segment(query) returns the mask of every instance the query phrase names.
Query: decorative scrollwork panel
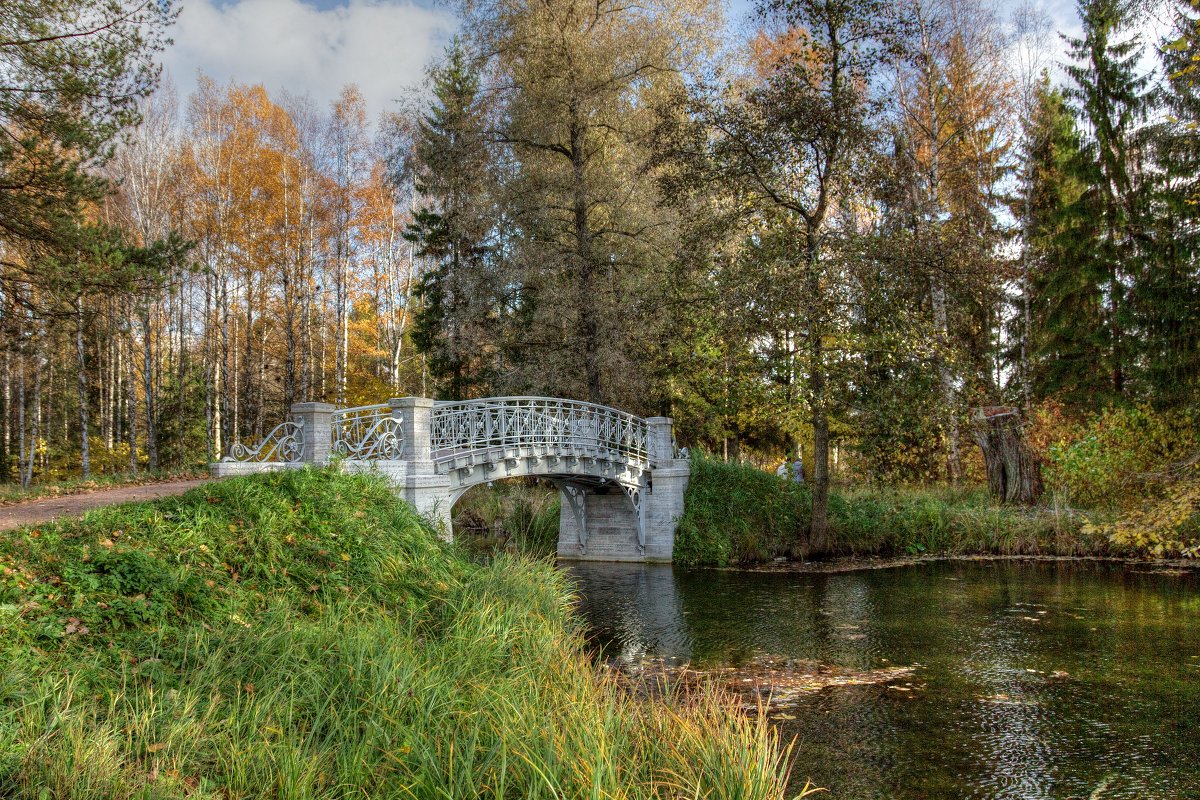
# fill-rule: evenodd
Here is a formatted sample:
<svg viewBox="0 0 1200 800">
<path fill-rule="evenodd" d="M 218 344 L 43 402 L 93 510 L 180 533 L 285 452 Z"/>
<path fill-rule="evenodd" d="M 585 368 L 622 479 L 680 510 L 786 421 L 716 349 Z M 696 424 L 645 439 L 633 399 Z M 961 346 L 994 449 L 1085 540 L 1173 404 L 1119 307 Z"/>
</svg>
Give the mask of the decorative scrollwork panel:
<svg viewBox="0 0 1200 800">
<path fill-rule="evenodd" d="M 237 441 L 230 448 L 228 456 L 223 460 L 241 462 L 270 462 L 297 463 L 303 458 L 304 448 L 304 434 L 302 421 L 287 421 L 277 426 L 255 447 L 251 448 Z"/>
<path fill-rule="evenodd" d="M 401 420 L 387 403 L 336 410 L 332 416 L 332 452 L 355 460 L 367 461 L 376 460 L 395 460 L 401 457 L 403 442 L 403 431 Z"/>
</svg>

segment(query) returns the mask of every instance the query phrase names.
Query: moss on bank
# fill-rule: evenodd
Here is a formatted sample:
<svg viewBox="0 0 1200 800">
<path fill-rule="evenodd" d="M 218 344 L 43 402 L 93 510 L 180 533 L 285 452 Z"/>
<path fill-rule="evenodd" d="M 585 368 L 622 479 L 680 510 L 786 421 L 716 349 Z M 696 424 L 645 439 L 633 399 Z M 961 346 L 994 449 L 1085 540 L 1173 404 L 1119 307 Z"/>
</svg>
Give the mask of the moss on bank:
<svg viewBox="0 0 1200 800">
<path fill-rule="evenodd" d="M 675 705 L 632 699 L 604 677 L 585 656 L 565 580 L 548 565 L 502 557 L 480 567 L 438 542 L 383 484 L 368 477 L 305 470 L 227 480 L 172 499 L 104 510 L 77 521 L 0 535 L 0 791 L 0 796 L 89 798 L 580 797 L 632 798 L 670 795 L 751 798 L 781 797 L 785 755 L 764 721 L 749 720 L 706 693 Z"/>
<path fill-rule="evenodd" d="M 1022 555 L 1119 555 L 1107 537 L 1084 529 L 1085 520 L 1077 513 L 996 505 L 984 489 L 847 489 L 830 493 L 830 543 L 824 551 L 809 548 L 807 533 L 811 518 L 811 497 L 808 486 L 781 479 L 746 464 L 730 464 L 695 456 L 675 548 L 675 563 L 694 566 L 751 563 L 777 558 L 938 553 Z"/>
</svg>

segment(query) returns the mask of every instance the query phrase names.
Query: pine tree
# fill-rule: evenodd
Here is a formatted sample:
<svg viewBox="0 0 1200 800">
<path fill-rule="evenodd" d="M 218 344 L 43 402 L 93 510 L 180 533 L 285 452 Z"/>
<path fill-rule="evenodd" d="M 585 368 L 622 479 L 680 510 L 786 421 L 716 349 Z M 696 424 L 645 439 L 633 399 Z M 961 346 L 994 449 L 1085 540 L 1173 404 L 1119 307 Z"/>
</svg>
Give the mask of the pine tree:
<svg viewBox="0 0 1200 800">
<path fill-rule="evenodd" d="M 8 268 L 21 268 L 37 281 L 37 266 L 31 258 L 19 265 L 10 250 L 15 247 L 39 255 L 69 253 L 87 244 L 77 224 L 85 205 L 102 199 L 109 186 L 93 169 L 112 155 L 118 133 L 139 121 L 138 102 L 156 86 L 159 68 L 151 59 L 165 44 L 165 29 L 175 17 L 169 0 L 133 3 L 122 0 L 13 0 L 4 3 L 0 19 L 0 202 L 0 238 L 6 250 L 2 261 Z"/>
</svg>

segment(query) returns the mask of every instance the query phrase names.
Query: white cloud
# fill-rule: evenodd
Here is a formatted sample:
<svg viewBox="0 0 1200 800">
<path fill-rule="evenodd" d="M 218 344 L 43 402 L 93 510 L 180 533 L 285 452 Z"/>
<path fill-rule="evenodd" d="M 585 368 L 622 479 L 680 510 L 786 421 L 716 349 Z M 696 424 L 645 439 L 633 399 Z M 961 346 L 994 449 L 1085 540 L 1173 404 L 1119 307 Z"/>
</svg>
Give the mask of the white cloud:
<svg viewBox="0 0 1200 800">
<path fill-rule="evenodd" d="M 176 43 L 163 54 L 164 66 L 185 99 L 195 87 L 197 72 L 202 71 L 222 84 L 232 79 L 240 83 L 261 83 L 273 94 L 283 89 L 295 94 L 310 94 L 317 103 L 327 106 L 347 83 L 356 83 L 364 95 L 371 118 L 395 107 L 393 101 L 421 82 L 427 62 L 439 53 L 458 23 L 449 12 L 391 0 L 351 0 L 344 6 L 320 9 L 299 0 L 236 0 L 224 3 L 207 0 L 187 0 L 172 34 Z"/>
</svg>

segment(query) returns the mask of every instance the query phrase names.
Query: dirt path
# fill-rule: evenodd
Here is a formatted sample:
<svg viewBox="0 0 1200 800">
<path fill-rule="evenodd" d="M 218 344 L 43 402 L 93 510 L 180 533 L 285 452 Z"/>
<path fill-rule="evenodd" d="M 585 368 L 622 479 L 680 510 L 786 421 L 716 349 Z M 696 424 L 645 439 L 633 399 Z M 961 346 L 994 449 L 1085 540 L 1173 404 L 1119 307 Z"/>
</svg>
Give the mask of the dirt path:
<svg viewBox="0 0 1200 800">
<path fill-rule="evenodd" d="M 162 497 L 180 494 L 190 489 L 207 483 L 210 479 L 195 479 L 120 487 L 84 493 L 26 501 L 0 507 L 0 531 L 9 530 L 25 525 L 39 524 L 63 517 L 77 517 L 92 509 L 108 505 L 137 501 L 151 500 Z"/>
</svg>

